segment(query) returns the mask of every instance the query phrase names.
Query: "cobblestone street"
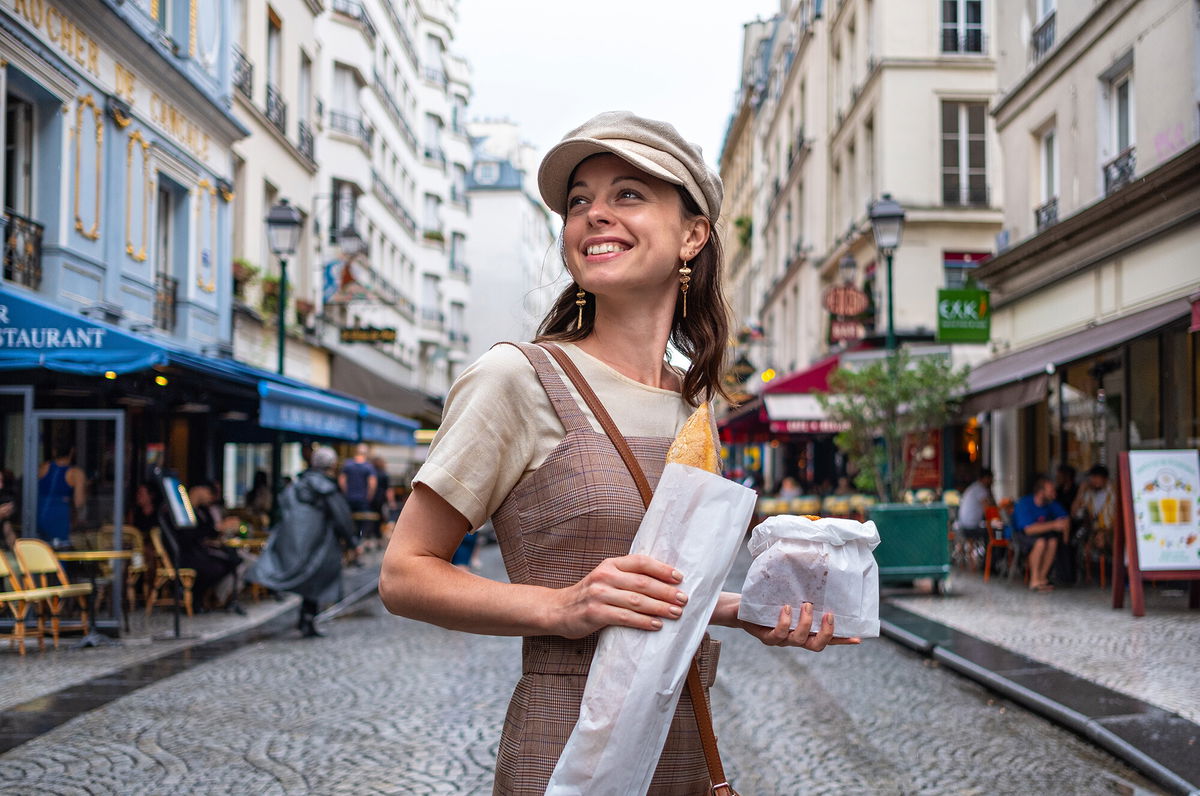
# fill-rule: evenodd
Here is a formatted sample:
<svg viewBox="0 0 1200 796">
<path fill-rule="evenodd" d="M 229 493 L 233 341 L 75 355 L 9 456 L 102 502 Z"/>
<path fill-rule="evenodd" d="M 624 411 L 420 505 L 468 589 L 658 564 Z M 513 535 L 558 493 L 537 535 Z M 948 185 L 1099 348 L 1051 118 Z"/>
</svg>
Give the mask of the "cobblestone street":
<svg viewBox="0 0 1200 796">
<path fill-rule="evenodd" d="M 457 634 L 391 617 L 372 599 L 360 611 L 327 624 L 328 638 L 302 642 L 291 633 L 247 647 L 154 684 L 76 718 L 0 757 L 0 793 L 480 794 L 489 792 L 497 738 L 509 693 L 519 673 L 519 641 Z M 813 656 L 765 648 L 732 631 L 719 631 L 725 642 L 714 701 L 720 739 L 732 779 L 744 794 L 853 793 L 1158 793 L 1146 780 L 1105 753 L 925 659 L 882 639 Z M 486 572 L 500 572 L 496 547 L 484 551 Z"/>
</svg>

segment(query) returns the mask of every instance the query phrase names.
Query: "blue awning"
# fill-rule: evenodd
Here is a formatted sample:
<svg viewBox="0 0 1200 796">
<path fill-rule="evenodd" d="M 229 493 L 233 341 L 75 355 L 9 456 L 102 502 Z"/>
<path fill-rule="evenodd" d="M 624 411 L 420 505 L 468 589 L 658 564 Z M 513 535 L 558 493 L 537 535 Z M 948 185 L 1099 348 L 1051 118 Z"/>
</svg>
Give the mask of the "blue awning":
<svg viewBox="0 0 1200 796">
<path fill-rule="evenodd" d="M 143 370 L 167 363 L 168 353 L 163 347 L 110 324 L 82 317 L 32 297 L 27 297 L 8 287 L 0 287 L 0 370 L 44 369 L 87 375 L 101 375 L 109 371 L 121 374 Z"/>
<path fill-rule="evenodd" d="M 359 439 L 359 420 L 361 404 L 312 389 L 299 389 L 263 380 L 259 382 L 258 389 L 261 399 L 259 418 L 260 425 L 270 428 L 354 441 Z"/>
<path fill-rule="evenodd" d="M 410 446 L 415 444 L 414 431 L 420 426 L 416 422 L 390 413 L 367 404 L 362 404 L 360 436 L 362 440 L 381 444 Z"/>
</svg>

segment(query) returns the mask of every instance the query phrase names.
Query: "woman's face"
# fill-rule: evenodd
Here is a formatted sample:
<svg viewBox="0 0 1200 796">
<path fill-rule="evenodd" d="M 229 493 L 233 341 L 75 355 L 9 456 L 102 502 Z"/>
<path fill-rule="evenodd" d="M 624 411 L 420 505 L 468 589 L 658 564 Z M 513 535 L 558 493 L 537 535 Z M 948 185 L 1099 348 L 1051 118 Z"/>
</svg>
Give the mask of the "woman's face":
<svg viewBox="0 0 1200 796">
<path fill-rule="evenodd" d="M 572 276 L 585 290 L 600 295 L 652 291 L 662 291 L 673 299 L 678 290 L 678 270 L 683 260 L 691 260 L 707 241 L 709 226 L 707 220 L 684 218 L 680 196 L 674 186 L 641 171 L 615 155 L 601 154 L 587 159 L 576 169 L 568 196 L 563 236 L 566 264 Z"/>
</svg>

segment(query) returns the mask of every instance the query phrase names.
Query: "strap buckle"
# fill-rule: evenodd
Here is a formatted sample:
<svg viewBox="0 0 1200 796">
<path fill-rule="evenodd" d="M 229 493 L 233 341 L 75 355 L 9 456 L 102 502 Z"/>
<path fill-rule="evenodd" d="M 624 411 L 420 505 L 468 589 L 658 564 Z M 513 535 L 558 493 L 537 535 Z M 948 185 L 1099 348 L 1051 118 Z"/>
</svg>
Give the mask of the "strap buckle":
<svg viewBox="0 0 1200 796">
<path fill-rule="evenodd" d="M 719 796 L 719 794 L 723 789 L 725 796 L 736 796 L 736 792 L 728 782 L 722 782 L 711 786 L 711 793 L 715 796 Z"/>
</svg>

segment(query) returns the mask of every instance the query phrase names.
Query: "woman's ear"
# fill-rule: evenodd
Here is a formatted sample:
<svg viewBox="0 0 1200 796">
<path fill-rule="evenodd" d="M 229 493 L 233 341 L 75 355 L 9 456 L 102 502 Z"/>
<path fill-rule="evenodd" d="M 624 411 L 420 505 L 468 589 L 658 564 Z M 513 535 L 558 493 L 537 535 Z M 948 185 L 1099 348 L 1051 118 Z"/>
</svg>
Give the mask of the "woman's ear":
<svg viewBox="0 0 1200 796">
<path fill-rule="evenodd" d="M 711 226 L 709 220 L 701 215 L 689 221 L 681 251 L 680 259 L 686 261 L 693 259 L 703 248 L 708 242 L 711 232 Z"/>
</svg>

